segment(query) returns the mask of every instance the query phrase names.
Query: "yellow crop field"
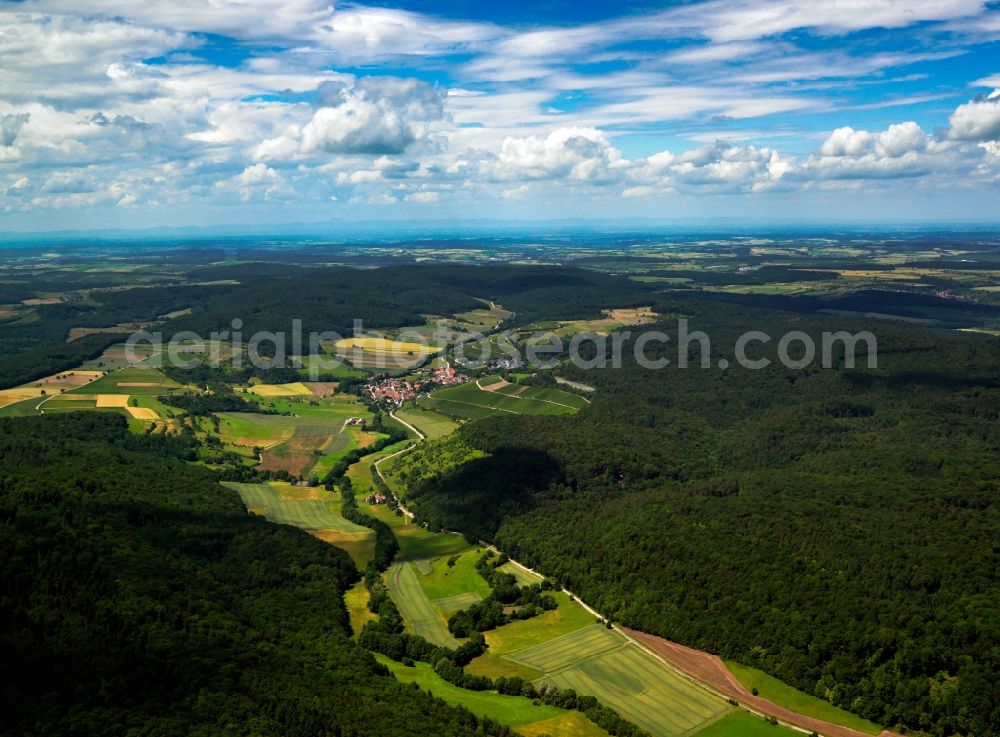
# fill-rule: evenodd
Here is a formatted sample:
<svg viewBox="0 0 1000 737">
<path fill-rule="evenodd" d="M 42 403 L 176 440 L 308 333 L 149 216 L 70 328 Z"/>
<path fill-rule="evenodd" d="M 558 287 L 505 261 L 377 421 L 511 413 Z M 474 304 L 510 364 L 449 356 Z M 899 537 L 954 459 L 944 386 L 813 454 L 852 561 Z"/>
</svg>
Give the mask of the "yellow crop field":
<svg viewBox="0 0 1000 737">
<path fill-rule="evenodd" d="M 433 349 L 426 345 L 420 343 L 394 340 L 374 337 L 355 337 L 338 340 L 335 344 L 338 351 L 347 352 L 354 350 L 360 350 L 366 352 L 387 354 L 391 355 L 422 354 L 431 353 Z"/>
<path fill-rule="evenodd" d="M 121 394 L 97 394 L 96 408 L 124 408 L 128 406 L 129 395 Z"/>
<path fill-rule="evenodd" d="M 313 392 L 302 382 L 294 382 L 285 384 L 258 384 L 250 387 L 251 392 L 263 397 L 304 396 L 312 396 Z"/>
</svg>

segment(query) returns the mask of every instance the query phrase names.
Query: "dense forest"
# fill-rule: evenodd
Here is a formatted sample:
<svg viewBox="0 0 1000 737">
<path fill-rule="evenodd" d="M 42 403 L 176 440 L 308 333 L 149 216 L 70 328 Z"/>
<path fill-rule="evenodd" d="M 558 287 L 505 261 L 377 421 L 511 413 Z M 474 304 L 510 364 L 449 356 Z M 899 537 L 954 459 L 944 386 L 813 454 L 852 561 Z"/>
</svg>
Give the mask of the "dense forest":
<svg viewBox="0 0 1000 737">
<path fill-rule="evenodd" d="M 417 454 L 402 462 L 396 477 L 415 480 L 407 498 L 421 519 L 492 540 L 512 556 L 561 580 L 608 616 L 619 622 L 755 665 L 800 688 L 880 723 L 920 729 L 936 735 L 968 734 L 984 737 L 1000 734 L 1000 544 L 1000 423 L 1000 344 L 993 338 L 879 326 L 879 368 L 867 369 L 863 356 L 855 368 L 789 370 L 777 364 L 758 371 L 713 368 L 741 332 L 754 327 L 777 336 L 788 330 L 819 331 L 862 328 L 848 320 L 665 297 L 658 310 L 688 317 L 693 328 L 711 335 L 712 368 L 650 372 L 627 360 L 623 369 L 585 372 L 567 365 L 559 373 L 597 386 L 592 405 L 575 417 L 504 416 L 471 423 L 440 445 L 444 454 L 490 454 L 434 475 L 404 464 L 421 461 Z M 676 341 L 659 350 L 676 361 Z M 773 343 L 760 353 L 775 358 Z M 422 456 L 436 456 L 433 444 Z"/>
<path fill-rule="evenodd" d="M 246 513 L 237 494 L 218 486 L 212 474 L 174 459 L 179 441 L 154 435 L 132 436 L 122 418 L 93 412 L 0 421 L 0 629 L 0 733 L 23 735 L 338 735 L 500 735 L 508 732 L 392 679 L 370 654 L 351 641 L 341 592 L 359 576 L 346 554 L 291 527 L 273 525 Z"/>
</svg>

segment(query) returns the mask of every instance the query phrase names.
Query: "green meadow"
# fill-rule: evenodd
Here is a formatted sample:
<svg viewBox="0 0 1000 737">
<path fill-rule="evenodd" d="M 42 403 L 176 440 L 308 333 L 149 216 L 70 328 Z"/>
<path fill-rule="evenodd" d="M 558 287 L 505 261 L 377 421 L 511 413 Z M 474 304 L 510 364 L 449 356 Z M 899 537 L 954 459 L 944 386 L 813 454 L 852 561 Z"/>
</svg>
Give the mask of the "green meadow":
<svg viewBox="0 0 1000 737">
<path fill-rule="evenodd" d="M 394 415 L 415 427 L 429 439 L 433 440 L 449 434 L 458 428 L 458 424 L 448 416 L 418 406 L 408 405 L 396 411 Z"/>
<path fill-rule="evenodd" d="M 694 737 L 802 737 L 803 733 L 784 726 L 768 724 L 763 718 L 743 710 L 738 709 L 733 711 L 722 718 L 714 722 L 702 730 L 695 733 Z"/>
<path fill-rule="evenodd" d="M 403 683 L 414 683 L 452 705 L 460 705 L 479 717 L 487 717 L 512 728 L 526 736 L 548 734 L 554 737 L 568 736 L 579 737 L 604 737 L 606 732 L 576 713 L 543 704 L 536 704 L 527 697 L 502 695 L 488 691 L 469 691 L 450 684 L 435 673 L 428 663 L 418 663 L 412 667 L 405 666 L 381 655 L 375 655 L 378 661 L 388 667 L 395 677 Z"/>
<path fill-rule="evenodd" d="M 803 692 L 757 669 L 727 660 L 726 665 L 743 686 L 750 690 L 756 689 L 759 696 L 801 714 L 875 735 L 883 731 L 881 726 L 838 708 L 826 701 Z"/>
</svg>

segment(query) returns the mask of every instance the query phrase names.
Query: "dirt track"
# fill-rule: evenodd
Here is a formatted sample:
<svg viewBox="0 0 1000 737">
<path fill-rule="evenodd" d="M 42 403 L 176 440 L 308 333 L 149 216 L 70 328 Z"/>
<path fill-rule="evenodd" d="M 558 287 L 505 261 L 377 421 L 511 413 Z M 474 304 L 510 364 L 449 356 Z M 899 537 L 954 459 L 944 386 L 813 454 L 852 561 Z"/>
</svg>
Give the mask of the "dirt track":
<svg viewBox="0 0 1000 737">
<path fill-rule="evenodd" d="M 658 655 L 678 669 L 726 696 L 737 700 L 743 705 L 763 714 L 775 717 L 780 721 L 810 731 L 814 731 L 826 737 L 871 737 L 870 734 L 802 715 L 748 692 L 731 673 L 719 657 L 674 643 L 665 639 L 627 628 L 623 628 L 628 635 Z M 881 733 L 880 737 L 901 737 L 887 730 Z"/>
</svg>

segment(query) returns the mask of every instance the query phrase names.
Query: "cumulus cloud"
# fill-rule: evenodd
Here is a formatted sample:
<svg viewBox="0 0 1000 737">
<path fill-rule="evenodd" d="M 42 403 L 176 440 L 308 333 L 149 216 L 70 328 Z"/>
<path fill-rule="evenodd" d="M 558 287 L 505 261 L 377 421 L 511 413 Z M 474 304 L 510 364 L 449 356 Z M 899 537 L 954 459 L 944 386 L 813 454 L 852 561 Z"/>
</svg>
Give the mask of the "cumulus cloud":
<svg viewBox="0 0 1000 737">
<path fill-rule="evenodd" d="M 0 115 L 0 146 L 7 147 L 11 147 L 14 143 L 23 126 L 30 120 L 30 114 L 26 113 L 10 114 Z"/>
<path fill-rule="evenodd" d="M 1000 139 L 1000 89 L 996 89 L 989 96 L 981 96 L 957 108 L 950 117 L 950 137 L 957 140 L 978 141 L 988 141 Z"/>
<path fill-rule="evenodd" d="M 500 179 L 535 179 L 564 178 L 577 181 L 606 182 L 615 179 L 628 164 L 621 154 L 607 139 L 604 133 L 594 128 L 573 127 L 558 129 L 546 136 L 508 137 L 503 141 L 500 152 L 492 168 L 494 175 Z"/>
<path fill-rule="evenodd" d="M 444 117 L 444 91 L 419 80 L 378 77 L 361 79 L 354 85 L 343 87 L 329 103 L 317 110 L 302 132 L 302 149 L 308 153 L 319 152 L 357 154 L 400 154 L 415 142 L 429 136 L 431 123 Z"/>
<path fill-rule="evenodd" d="M 274 169 L 263 163 L 258 163 L 247 167 L 234 179 L 233 183 L 237 189 L 242 200 L 247 201 L 261 195 L 266 199 L 275 195 L 288 192 L 287 185 L 281 175 Z M 224 188 L 227 183 L 223 183 Z"/>
<path fill-rule="evenodd" d="M 873 139 L 869 132 L 862 130 L 856 130 L 848 126 L 837 129 L 825 140 L 820 149 L 820 155 L 833 157 L 846 156 L 857 156 L 867 151 L 872 145 Z"/>
<path fill-rule="evenodd" d="M 717 142 L 686 152 L 675 158 L 670 169 L 671 176 L 678 182 L 694 185 L 714 185 L 729 189 L 740 188 L 761 189 L 773 185 L 787 172 L 788 166 L 778 153 L 771 149 L 752 146 L 736 146 L 723 142 Z"/>
<path fill-rule="evenodd" d="M 816 153 L 807 157 L 792 169 L 789 178 L 800 182 L 884 180 L 922 177 L 934 172 L 944 174 L 960 165 L 968 152 L 943 142 L 935 142 L 913 121 L 891 125 L 881 133 L 843 127 L 833 132 Z"/>
<path fill-rule="evenodd" d="M 909 121 L 890 126 L 877 137 L 877 148 L 878 152 L 891 158 L 897 158 L 909 153 L 924 150 L 927 146 L 927 136 L 916 122 Z"/>
</svg>

